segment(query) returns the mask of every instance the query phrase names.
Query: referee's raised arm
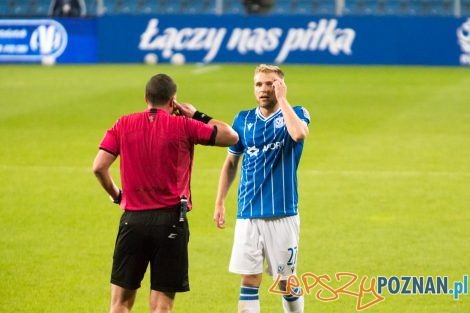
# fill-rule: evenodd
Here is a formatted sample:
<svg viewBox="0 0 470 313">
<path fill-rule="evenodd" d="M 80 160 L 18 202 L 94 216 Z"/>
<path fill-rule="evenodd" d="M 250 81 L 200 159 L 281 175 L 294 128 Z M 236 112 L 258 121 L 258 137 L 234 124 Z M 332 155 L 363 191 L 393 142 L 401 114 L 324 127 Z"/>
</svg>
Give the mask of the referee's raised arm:
<svg viewBox="0 0 470 313">
<path fill-rule="evenodd" d="M 214 127 L 214 136 L 215 136 L 210 144 L 216 146 L 227 147 L 235 144 L 238 142 L 239 138 L 238 134 L 226 123 L 213 118 L 209 116 L 204 113 L 198 111 L 193 105 L 186 103 L 179 103 L 174 99 L 174 104 L 176 108 L 182 115 L 197 120 L 206 124 Z"/>
<path fill-rule="evenodd" d="M 209 125 L 216 127 L 217 131 L 217 133 L 214 144 L 216 146 L 227 147 L 235 144 L 238 142 L 239 138 L 238 134 L 233 130 L 231 126 L 230 126 L 224 122 L 215 119 L 211 119 L 208 124 Z"/>
</svg>

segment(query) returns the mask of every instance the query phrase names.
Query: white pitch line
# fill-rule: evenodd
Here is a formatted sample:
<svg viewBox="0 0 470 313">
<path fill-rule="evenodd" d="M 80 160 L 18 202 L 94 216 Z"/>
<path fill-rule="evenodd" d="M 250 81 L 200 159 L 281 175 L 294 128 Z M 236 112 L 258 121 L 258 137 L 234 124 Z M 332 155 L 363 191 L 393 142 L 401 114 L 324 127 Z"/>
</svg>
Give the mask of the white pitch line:
<svg viewBox="0 0 470 313">
<path fill-rule="evenodd" d="M 199 75 L 203 74 L 220 70 L 221 66 L 217 65 L 211 66 L 203 65 L 197 68 L 192 71 L 192 74 Z"/>
<path fill-rule="evenodd" d="M 0 84 L 0 88 L 21 88 L 25 86 L 25 83 L 20 81 L 5 81 Z"/>
<path fill-rule="evenodd" d="M 304 174 L 315 176 L 332 176 L 336 175 L 343 176 L 366 176 L 389 177 L 407 177 L 430 176 L 466 177 L 470 177 L 470 172 L 444 171 L 371 171 L 365 170 L 345 171 L 323 170 L 308 170 L 304 171 L 300 170 L 299 173 Z"/>
<path fill-rule="evenodd" d="M 34 165 L 6 165 L 2 164 L 1 166 L 0 164 L 0 170 L 5 170 L 28 171 L 37 171 L 41 172 L 46 171 L 51 171 L 72 172 L 87 172 L 92 173 L 92 166 L 87 167 L 81 166 L 56 166 Z"/>
<path fill-rule="evenodd" d="M 464 171 L 460 172 L 454 171 L 387 171 L 355 170 L 345 171 L 337 170 L 299 170 L 298 175 L 319 176 L 342 176 L 357 177 L 364 176 L 387 177 L 417 177 L 424 176 L 447 177 L 470 177 L 470 172 Z M 92 172 L 92 166 L 87 167 L 83 166 L 64 166 L 30 165 L 12 165 L 0 164 L 0 170 L 49 171 L 78 172 Z M 214 172 L 219 173 L 221 169 L 217 168 L 197 168 L 196 171 L 201 172 Z"/>
</svg>

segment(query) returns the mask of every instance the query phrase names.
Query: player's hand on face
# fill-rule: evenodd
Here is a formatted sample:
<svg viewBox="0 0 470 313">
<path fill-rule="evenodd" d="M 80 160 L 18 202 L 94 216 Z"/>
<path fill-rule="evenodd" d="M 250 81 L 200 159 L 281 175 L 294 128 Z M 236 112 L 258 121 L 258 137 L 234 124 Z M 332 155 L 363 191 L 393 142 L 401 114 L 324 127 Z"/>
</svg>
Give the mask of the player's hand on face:
<svg viewBox="0 0 470 313">
<path fill-rule="evenodd" d="M 182 115 L 191 118 L 197 110 L 196 109 L 194 106 L 188 103 L 180 103 L 175 100 L 173 100 L 173 103 L 175 107 L 180 113 Z"/>
<path fill-rule="evenodd" d="M 225 228 L 225 210 L 224 206 L 216 206 L 214 211 L 214 215 L 213 219 L 216 226 L 221 229 Z"/>
<path fill-rule="evenodd" d="M 277 99 L 286 97 L 287 91 L 287 87 L 284 81 L 284 79 L 276 79 L 275 81 L 274 79 L 273 85 L 274 91 Z"/>
</svg>

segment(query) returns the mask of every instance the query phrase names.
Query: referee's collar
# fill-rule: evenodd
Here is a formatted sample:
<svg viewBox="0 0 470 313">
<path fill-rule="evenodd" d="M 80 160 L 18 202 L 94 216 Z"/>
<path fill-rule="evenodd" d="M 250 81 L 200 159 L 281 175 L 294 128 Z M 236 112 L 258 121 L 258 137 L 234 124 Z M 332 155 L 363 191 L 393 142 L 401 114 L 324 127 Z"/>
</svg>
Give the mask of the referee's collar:
<svg viewBox="0 0 470 313">
<path fill-rule="evenodd" d="M 144 111 L 147 113 L 152 114 L 166 114 L 170 115 L 170 113 L 162 109 L 158 108 L 148 108 Z"/>
</svg>

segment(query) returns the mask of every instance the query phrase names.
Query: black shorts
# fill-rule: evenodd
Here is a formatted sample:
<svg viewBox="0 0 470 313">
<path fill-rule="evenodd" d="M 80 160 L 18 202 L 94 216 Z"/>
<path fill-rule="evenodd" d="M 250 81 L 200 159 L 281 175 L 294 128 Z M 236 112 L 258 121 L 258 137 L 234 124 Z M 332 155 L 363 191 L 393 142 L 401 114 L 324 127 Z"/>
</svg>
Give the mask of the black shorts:
<svg viewBox="0 0 470 313">
<path fill-rule="evenodd" d="M 174 208 L 142 211 L 127 211 L 122 215 L 114 253 L 111 283 L 127 289 L 133 290 L 139 288 L 149 263 L 151 272 L 151 289 L 163 292 L 182 292 L 189 291 L 188 268 L 188 253 L 189 229 L 187 221 L 179 222 L 178 210 Z"/>
</svg>

